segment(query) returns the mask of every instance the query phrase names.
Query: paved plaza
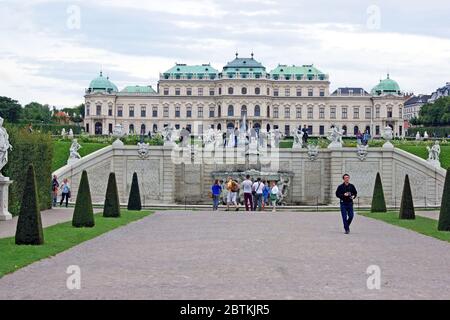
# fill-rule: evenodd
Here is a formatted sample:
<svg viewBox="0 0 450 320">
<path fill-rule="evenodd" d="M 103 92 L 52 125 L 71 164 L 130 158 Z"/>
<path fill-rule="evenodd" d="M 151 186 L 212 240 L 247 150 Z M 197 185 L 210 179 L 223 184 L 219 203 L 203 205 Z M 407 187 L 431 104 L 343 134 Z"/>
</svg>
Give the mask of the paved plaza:
<svg viewBox="0 0 450 320">
<path fill-rule="evenodd" d="M 52 258 L 40 261 L 0 279 L 0 299 L 291 299 L 450 299 L 450 244 L 445 242 L 379 221 L 356 215 L 350 236 L 342 233 L 340 213 L 298 212 L 261 213 L 188 211 L 160 211 L 150 216 L 83 243 Z M 81 290 L 70 290 L 66 288 L 67 268 L 70 264 L 81 267 Z M 369 265 L 378 265 L 381 271 L 381 289 L 368 290 L 366 282 L 369 275 L 365 273 Z"/>
</svg>

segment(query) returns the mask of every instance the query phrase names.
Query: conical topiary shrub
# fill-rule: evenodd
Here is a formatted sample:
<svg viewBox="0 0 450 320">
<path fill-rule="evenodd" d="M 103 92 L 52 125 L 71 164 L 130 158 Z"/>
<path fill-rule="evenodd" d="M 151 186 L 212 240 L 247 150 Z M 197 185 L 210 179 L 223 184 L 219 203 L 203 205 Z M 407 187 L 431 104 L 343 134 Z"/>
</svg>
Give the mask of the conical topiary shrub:
<svg viewBox="0 0 450 320">
<path fill-rule="evenodd" d="M 15 239 L 15 243 L 19 245 L 25 244 L 28 245 L 40 245 L 44 243 L 44 239 L 41 218 L 38 201 L 38 195 L 34 167 L 31 163 L 28 168 L 24 190 L 16 230 Z"/>
<path fill-rule="evenodd" d="M 108 182 L 105 199 L 103 213 L 103 217 L 120 217 L 120 204 L 117 187 L 115 175 L 115 173 L 111 172 L 109 176 Z"/>
<path fill-rule="evenodd" d="M 377 172 L 373 194 L 371 208 L 371 212 L 387 212 L 385 200 L 381 178 L 379 172 Z"/>
<path fill-rule="evenodd" d="M 409 179 L 408 175 L 406 175 L 405 178 L 403 190 L 402 195 L 399 217 L 401 219 L 415 219 L 415 214 L 413 201 L 412 196 Z"/>
<path fill-rule="evenodd" d="M 75 227 L 94 227 L 95 223 L 92 204 L 87 172 L 83 170 L 79 187 L 77 195 L 75 207 L 73 215 L 72 224 Z"/>
<path fill-rule="evenodd" d="M 132 179 L 132 183 L 130 191 L 127 209 L 130 210 L 141 210 L 142 206 L 141 205 L 141 201 L 139 188 L 137 175 L 134 171 Z"/>
<path fill-rule="evenodd" d="M 441 231 L 450 231 L 450 172 L 450 168 L 448 168 L 447 171 L 444 186 L 442 198 L 438 225 L 438 230 Z"/>
</svg>

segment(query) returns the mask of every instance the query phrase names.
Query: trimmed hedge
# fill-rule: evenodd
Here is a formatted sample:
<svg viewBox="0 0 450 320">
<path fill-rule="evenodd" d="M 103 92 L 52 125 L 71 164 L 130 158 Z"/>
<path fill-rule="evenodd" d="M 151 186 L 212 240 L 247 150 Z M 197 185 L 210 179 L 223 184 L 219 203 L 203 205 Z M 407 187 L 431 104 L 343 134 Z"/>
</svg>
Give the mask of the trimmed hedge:
<svg viewBox="0 0 450 320">
<path fill-rule="evenodd" d="M 439 231 L 450 231 L 450 169 L 447 169 L 446 175 L 443 192 L 441 203 L 440 213 L 439 217 L 438 228 Z"/>
<path fill-rule="evenodd" d="M 13 147 L 12 151 L 8 152 L 9 161 L 3 170 L 3 175 L 8 177 L 14 182 L 10 185 L 9 194 L 9 211 L 16 216 L 19 212 L 25 186 L 28 167 L 31 163 L 34 166 L 37 185 L 39 209 L 43 210 L 51 208 L 51 182 L 53 150 L 53 143 L 50 135 L 36 132 L 30 133 L 25 129 L 21 129 L 14 126 L 7 125 L 6 128 L 10 138 L 10 143 Z"/>
<path fill-rule="evenodd" d="M 120 203 L 119 199 L 117 186 L 116 182 L 115 173 L 111 172 L 109 176 L 103 211 L 103 217 L 120 217 Z"/>
<path fill-rule="evenodd" d="M 19 245 L 40 245 L 44 243 L 44 238 L 40 211 L 38 205 L 38 198 L 34 166 L 30 164 L 27 171 L 26 182 L 18 219 L 15 237 L 15 243 Z"/>
<path fill-rule="evenodd" d="M 93 227 L 95 224 L 93 209 L 90 191 L 87 173 L 85 170 L 83 170 L 79 187 L 77 195 L 76 202 L 73 215 L 72 224 L 75 227 Z"/>
<path fill-rule="evenodd" d="M 407 174 L 405 177 L 404 186 L 402 194 L 401 204 L 400 208 L 399 217 L 401 219 L 415 219 L 415 214 L 413 200 L 410 185 L 409 178 Z"/>
<path fill-rule="evenodd" d="M 385 200 L 382 183 L 381 178 L 379 172 L 377 172 L 375 183 L 372 200 L 371 208 L 371 212 L 387 212 L 387 210 Z"/>
<path fill-rule="evenodd" d="M 434 133 L 437 137 L 443 138 L 443 137 L 447 138 L 450 134 L 450 126 L 438 126 L 434 127 L 412 127 L 408 129 L 408 136 L 413 137 L 415 137 L 418 131 L 421 135 L 422 138 L 424 133 L 426 131 L 429 136 L 429 140 L 430 138 L 431 140 Z"/>
<path fill-rule="evenodd" d="M 130 191 L 127 209 L 130 210 L 141 210 L 142 208 L 141 203 L 140 192 L 138 182 L 137 173 L 135 172 L 134 171 L 132 179 L 132 183 Z"/>
</svg>

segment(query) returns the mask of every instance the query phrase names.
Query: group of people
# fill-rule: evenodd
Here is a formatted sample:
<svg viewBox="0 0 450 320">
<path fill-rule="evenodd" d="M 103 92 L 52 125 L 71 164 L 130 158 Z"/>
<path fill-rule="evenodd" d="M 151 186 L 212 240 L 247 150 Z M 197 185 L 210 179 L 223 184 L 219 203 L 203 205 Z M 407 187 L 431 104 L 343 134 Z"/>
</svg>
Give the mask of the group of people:
<svg viewBox="0 0 450 320">
<path fill-rule="evenodd" d="M 61 193 L 60 206 L 62 206 L 65 199 L 65 206 L 68 207 L 68 202 L 71 197 L 71 187 L 67 178 L 64 178 L 62 184 L 59 183 L 56 175 L 53 175 L 52 184 L 52 203 L 53 207 L 57 206 L 59 190 Z"/>
<path fill-rule="evenodd" d="M 239 194 L 242 189 L 244 203 L 246 211 L 262 211 L 267 206 L 272 206 L 272 211 L 275 212 L 277 203 L 280 195 L 280 191 L 275 181 L 268 182 L 270 181 L 263 180 L 259 177 L 255 180 L 251 180 L 249 175 L 247 175 L 242 183 L 241 183 L 229 176 L 226 182 L 216 179 L 211 188 L 211 193 L 213 201 L 213 210 L 217 211 L 222 198 L 226 204 L 226 211 L 230 211 L 230 206 L 234 206 L 235 211 L 239 211 Z"/>
<path fill-rule="evenodd" d="M 367 145 L 367 144 L 371 137 L 370 136 L 369 132 L 366 130 L 364 134 L 360 133 L 362 132 L 358 130 L 357 134 L 356 135 L 357 143 L 358 145 L 362 144 L 363 145 Z"/>
</svg>

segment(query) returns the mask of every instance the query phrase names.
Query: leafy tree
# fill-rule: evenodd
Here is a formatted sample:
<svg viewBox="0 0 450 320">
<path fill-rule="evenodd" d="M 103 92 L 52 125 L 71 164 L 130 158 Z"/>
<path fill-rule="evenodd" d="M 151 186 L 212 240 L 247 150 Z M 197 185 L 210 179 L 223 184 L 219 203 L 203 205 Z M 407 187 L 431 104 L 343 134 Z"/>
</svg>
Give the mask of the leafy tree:
<svg viewBox="0 0 450 320">
<path fill-rule="evenodd" d="M 448 168 L 446 174 L 443 193 L 441 202 L 440 215 L 439 214 L 438 230 L 443 231 L 450 231 L 450 168 Z"/>
<path fill-rule="evenodd" d="M 427 103 L 422 106 L 419 112 L 419 116 L 416 123 L 419 124 L 435 126 L 446 125 L 450 125 L 450 97 L 442 97 L 438 99 L 433 103 Z"/>
<path fill-rule="evenodd" d="M 387 211 L 383 189 L 381 178 L 379 172 L 377 172 L 375 183 L 372 200 L 371 211 L 372 212 L 385 212 Z"/>
<path fill-rule="evenodd" d="M 38 197 L 34 167 L 31 163 L 27 171 L 26 182 L 23 193 L 16 231 L 15 238 L 15 243 L 19 245 L 25 244 L 28 245 L 40 245 L 44 243 L 44 239 L 40 212 L 38 202 Z"/>
<path fill-rule="evenodd" d="M 75 207 L 73 215 L 72 224 L 75 227 L 94 227 L 95 223 L 92 204 L 87 172 L 83 170 L 79 187 L 77 195 Z"/>
<path fill-rule="evenodd" d="M 141 210 L 142 206 L 141 205 L 141 201 L 139 188 L 137 175 L 134 171 L 132 179 L 132 183 L 129 196 L 128 204 L 127 208 L 129 209 L 127 210 Z"/>
<path fill-rule="evenodd" d="M 415 219 L 415 214 L 413 200 L 410 185 L 409 178 L 407 174 L 405 177 L 404 186 L 402 194 L 401 204 L 400 208 L 399 217 L 401 219 Z"/>
<path fill-rule="evenodd" d="M 19 121 L 22 114 L 22 107 L 18 102 L 17 100 L 14 100 L 8 97 L 1 96 L 0 99 L 0 115 L 6 122 L 11 123 L 16 123 Z"/>
<path fill-rule="evenodd" d="M 115 174 L 114 172 L 111 172 L 109 176 L 107 188 L 104 205 L 103 216 L 106 217 L 120 217 L 120 204 L 117 187 L 116 181 Z"/>
<path fill-rule="evenodd" d="M 52 112 L 47 104 L 45 105 L 36 102 L 32 102 L 24 106 L 23 113 L 23 119 L 31 122 L 35 121 L 37 122 L 50 123 L 52 119 Z"/>
</svg>

